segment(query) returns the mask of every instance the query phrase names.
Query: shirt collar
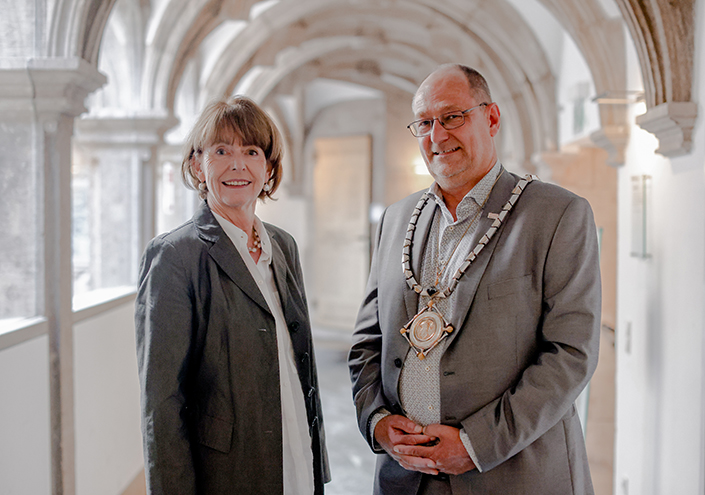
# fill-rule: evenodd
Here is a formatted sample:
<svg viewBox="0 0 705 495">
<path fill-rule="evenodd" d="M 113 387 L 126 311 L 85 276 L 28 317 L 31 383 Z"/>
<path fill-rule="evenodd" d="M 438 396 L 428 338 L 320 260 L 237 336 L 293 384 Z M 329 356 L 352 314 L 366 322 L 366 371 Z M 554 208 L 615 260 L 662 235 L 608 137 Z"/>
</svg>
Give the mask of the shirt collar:
<svg viewBox="0 0 705 495">
<path fill-rule="evenodd" d="M 215 218 L 223 229 L 228 237 L 233 243 L 240 253 L 249 253 L 247 245 L 248 235 L 241 229 L 228 220 L 216 213 L 212 212 Z M 261 254 L 258 263 L 263 263 L 268 264 L 271 262 L 272 248 L 271 241 L 263 224 L 256 215 L 254 221 L 254 226 L 260 238 L 261 246 Z"/>
<path fill-rule="evenodd" d="M 453 217 L 444 202 L 441 189 L 435 181 L 429 188 L 428 192 L 440 208 L 442 214 L 449 225 L 454 223 L 461 222 L 472 214 L 476 213 L 478 207 L 482 206 L 486 201 L 501 170 L 501 165 L 498 159 L 489 171 L 464 197 L 458 205 L 456 209 L 457 222 Z"/>
</svg>

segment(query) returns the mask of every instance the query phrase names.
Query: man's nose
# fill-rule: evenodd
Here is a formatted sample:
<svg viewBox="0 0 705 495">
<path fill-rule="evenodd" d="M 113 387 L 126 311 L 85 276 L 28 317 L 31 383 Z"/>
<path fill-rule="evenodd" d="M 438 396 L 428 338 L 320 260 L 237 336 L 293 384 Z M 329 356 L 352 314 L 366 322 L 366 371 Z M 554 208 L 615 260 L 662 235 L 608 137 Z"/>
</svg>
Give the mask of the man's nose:
<svg viewBox="0 0 705 495">
<path fill-rule="evenodd" d="M 443 126 L 438 119 L 434 119 L 430 135 L 431 141 L 435 143 L 442 142 L 448 138 L 448 132 Z"/>
</svg>

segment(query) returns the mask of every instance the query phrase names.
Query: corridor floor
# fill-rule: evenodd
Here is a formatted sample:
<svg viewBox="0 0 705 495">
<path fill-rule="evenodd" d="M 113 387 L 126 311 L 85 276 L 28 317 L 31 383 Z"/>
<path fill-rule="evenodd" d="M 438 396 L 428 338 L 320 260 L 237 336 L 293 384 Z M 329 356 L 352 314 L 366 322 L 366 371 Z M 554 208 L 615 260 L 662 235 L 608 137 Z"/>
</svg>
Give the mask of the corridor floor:
<svg viewBox="0 0 705 495">
<path fill-rule="evenodd" d="M 346 361 L 348 348 L 346 344 L 323 341 L 316 339 L 315 347 L 323 410 L 327 449 L 331 465 L 332 481 L 326 485 L 325 495 L 370 495 L 372 491 L 375 457 L 358 431 Z"/>
</svg>

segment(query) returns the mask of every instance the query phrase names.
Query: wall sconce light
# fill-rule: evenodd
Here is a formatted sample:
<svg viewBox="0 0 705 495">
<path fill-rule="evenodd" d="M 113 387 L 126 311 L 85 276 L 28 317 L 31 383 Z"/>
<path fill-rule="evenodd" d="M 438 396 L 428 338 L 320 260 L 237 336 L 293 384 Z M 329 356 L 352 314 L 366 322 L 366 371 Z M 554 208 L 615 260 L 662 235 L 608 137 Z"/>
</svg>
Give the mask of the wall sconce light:
<svg viewBox="0 0 705 495">
<path fill-rule="evenodd" d="M 639 258 L 650 258 L 648 242 L 648 225 L 650 217 L 651 187 L 652 177 L 647 175 L 631 176 L 632 188 L 632 203 L 631 208 L 632 212 L 631 225 L 631 256 Z"/>
</svg>

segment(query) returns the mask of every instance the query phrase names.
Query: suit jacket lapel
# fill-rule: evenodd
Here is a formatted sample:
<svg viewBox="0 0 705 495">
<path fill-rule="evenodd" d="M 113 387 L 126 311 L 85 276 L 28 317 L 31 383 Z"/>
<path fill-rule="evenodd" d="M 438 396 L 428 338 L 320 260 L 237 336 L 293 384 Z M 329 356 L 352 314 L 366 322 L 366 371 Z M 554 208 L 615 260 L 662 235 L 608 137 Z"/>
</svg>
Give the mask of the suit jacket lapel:
<svg viewBox="0 0 705 495">
<path fill-rule="evenodd" d="M 420 277 L 423 253 L 427 242 L 435 212 L 438 207 L 436 203 L 433 199 L 429 199 L 419 215 L 413 239 L 411 258 L 411 267 L 417 282 L 420 281 Z M 410 320 L 418 313 L 418 305 L 419 295 L 414 291 L 409 289 L 404 279 L 404 298 L 408 320 Z M 411 212 L 408 217 L 411 218 Z"/>
<path fill-rule="evenodd" d="M 274 233 L 268 232 L 272 249 L 272 264 L 275 280 L 283 311 L 286 315 L 288 305 L 290 298 L 289 286 L 287 283 L 287 277 L 289 268 L 284 255 Z"/>
<path fill-rule="evenodd" d="M 271 312 L 264 298 L 244 261 L 231 241 L 220 226 L 207 205 L 204 202 L 194 218 L 194 222 L 202 239 L 212 243 L 209 254 L 222 270 L 242 291 L 267 312 Z"/>
<path fill-rule="evenodd" d="M 450 323 L 456 331 L 450 334 L 450 339 L 453 340 L 461 328 L 468 313 L 478 286 L 504 228 L 505 221 L 493 237 L 490 243 L 485 246 L 479 255 L 460 279 L 455 292 L 455 305 Z M 512 174 L 503 169 L 504 172 L 493 187 L 471 242 L 472 249 L 474 249 L 490 227 L 494 221 L 488 214 L 501 212 L 502 208 L 509 198 L 513 189 L 518 181 Z"/>
</svg>

